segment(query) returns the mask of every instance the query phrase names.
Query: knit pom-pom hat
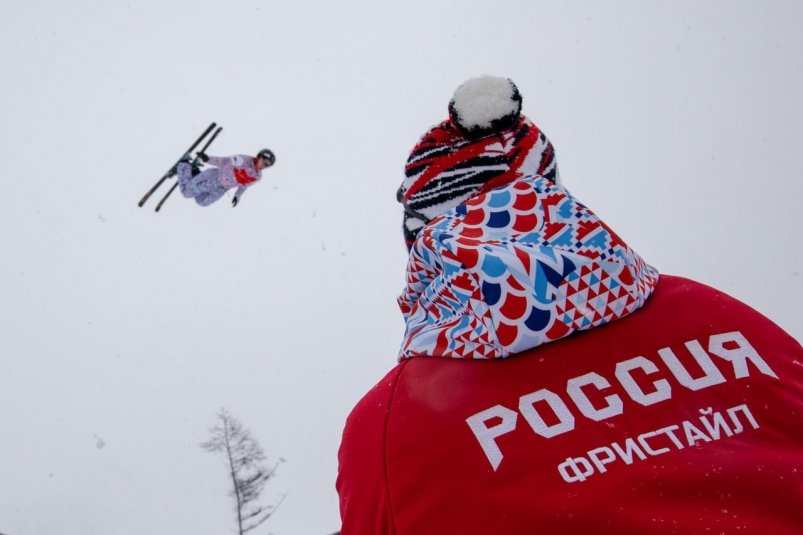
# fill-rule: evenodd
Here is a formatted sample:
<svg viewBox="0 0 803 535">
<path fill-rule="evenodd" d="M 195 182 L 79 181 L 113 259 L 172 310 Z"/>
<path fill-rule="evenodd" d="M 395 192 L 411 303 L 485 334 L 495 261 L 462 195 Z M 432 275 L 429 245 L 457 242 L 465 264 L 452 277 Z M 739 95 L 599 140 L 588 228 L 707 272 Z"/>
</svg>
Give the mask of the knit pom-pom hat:
<svg viewBox="0 0 803 535">
<path fill-rule="evenodd" d="M 410 248 L 418 232 L 431 220 L 476 195 L 508 183 L 523 175 L 540 175 L 554 182 L 559 180 L 554 150 L 550 142 L 534 123 L 521 114 L 522 98 L 515 84 L 507 78 L 484 76 L 468 80 L 457 88 L 449 104 L 449 119 L 430 129 L 413 149 L 407 161 L 404 180 L 396 196 L 405 208 L 403 229 L 406 245 Z"/>
<path fill-rule="evenodd" d="M 520 116 L 522 99 L 517 87 L 511 80 L 498 77 L 485 76 L 471 79 L 459 86 L 449 104 L 449 116 L 453 124 L 466 138 L 477 138 L 507 129 L 513 126 Z"/>
</svg>

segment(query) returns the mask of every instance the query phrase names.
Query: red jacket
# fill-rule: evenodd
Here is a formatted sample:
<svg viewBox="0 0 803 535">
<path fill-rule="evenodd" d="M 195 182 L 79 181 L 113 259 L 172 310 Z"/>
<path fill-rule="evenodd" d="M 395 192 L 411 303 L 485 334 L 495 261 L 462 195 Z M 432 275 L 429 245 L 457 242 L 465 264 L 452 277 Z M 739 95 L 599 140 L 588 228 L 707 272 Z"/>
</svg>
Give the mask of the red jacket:
<svg viewBox="0 0 803 535">
<path fill-rule="evenodd" d="M 764 316 L 723 293 L 690 280 L 664 275 L 644 307 L 623 319 L 533 349 L 507 359 L 490 361 L 416 357 L 402 361 L 359 402 L 347 420 L 340 451 L 338 481 L 343 535 L 372 535 L 592 533 L 720 533 L 803 534 L 803 347 Z"/>
</svg>

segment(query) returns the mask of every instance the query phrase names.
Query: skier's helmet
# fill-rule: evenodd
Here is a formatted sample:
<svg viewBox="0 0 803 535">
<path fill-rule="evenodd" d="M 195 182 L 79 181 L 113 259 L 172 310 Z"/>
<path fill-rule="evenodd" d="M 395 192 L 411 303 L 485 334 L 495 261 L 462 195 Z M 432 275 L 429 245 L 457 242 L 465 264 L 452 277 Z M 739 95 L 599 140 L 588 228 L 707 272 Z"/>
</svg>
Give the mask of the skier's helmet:
<svg viewBox="0 0 803 535">
<path fill-rule="evenodd" d="M 257 156 L 262 159 L 270 162 L 272 166 L 275 162 L 275 158 L 276 160 L 274 153 L 269 149 L 263 149 L 261 150 L 260 150 Z"/>
</svg>

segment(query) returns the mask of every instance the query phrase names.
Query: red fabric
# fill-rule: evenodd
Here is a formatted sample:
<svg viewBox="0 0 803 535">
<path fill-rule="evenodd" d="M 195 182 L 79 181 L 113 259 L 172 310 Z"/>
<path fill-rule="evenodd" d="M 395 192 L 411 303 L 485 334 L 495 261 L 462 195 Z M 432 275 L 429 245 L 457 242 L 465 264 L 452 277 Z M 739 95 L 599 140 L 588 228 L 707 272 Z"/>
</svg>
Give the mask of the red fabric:
<svg viewBox="0 0 803 535">
<path fill-rule="evenodd" d="M 251 176 L 245 169 L 236 167 L 232 169 L 234 174 L 236 182 L 242 185 L 246 185 L 257 181 L 257 178 Z"/>
<path fill-rule="evenodd" d="M 411 157 L 405 166 L 408 177 L 415 173 L 413 169 L 423 168 L 421 174 L 404 190 L 404 197 L 407 201 L 430 181 L 436 178 L 445 171 L 465 164 L 482 155 L 499 155 L 507 153 L 510 158 L 506 172 L 499 171 L 477 188 L 477 192 L 484 193 L 511 182 L 524 174 L 522 168 L 530 152 L 538 142 L 542 133 L 539 128 L 523 116 L 514 125 L 498 134 L 486 136 L 472 140 L 467 139 L 455 126 L 451 120 L 447 119 L 426 133 L 412 151 L 413 155 L 420 152 L 431 152 L 429 156 L 418 158 Z M 547 142 L 536 174 L 543 175 L 552 163 L 553 147 Z M 512 145 L 506 149 L 491 149 L 490 147 L 506 145 L 506 137 Z M 535 174 L 535 170 L 530 170 L 529 174 Z"/>
<path fill-rule="evenodd" d="M 419 357 L 403 361 L 361 400 L 347 420 L 339 455 L 338 487 L 344 535 L 502 534 L 571 533 L 617 534 L 710 533 L 796 534 L 803 533 L 803 347 L 758 312 L 716 290 L 689 280 L 663 275 L 646 306 L 625 318 L 501 361 L 473 361 Z M 544 389 L 554 393 L 574 417 L 573 429 L 546 438 L 536 433 L 523 413 L 530 413 L 521 398 Z M 618 458 L 582 480 L 566 481 L 558 469 L 569 459 L 605 458 L 604 448 L 641 437 L 657 455 L 634 456 L 631 465 Z M 515 428 L 494 438 L 502 457 L 496 471 L 466 419 L 498 405 L 516 413 Z M 693 390 L 685 386 L 657 351 L 675 355 L 689 375 L 685 382 L 707 376 L 692 356 L 699 346 L 722 380 Z M 581 387 L 591 405 L 585 409 L 593 415 L 621 400 L 621 414 L 596 421 L 584 415 L 566 389 L 592 371 L 610 385 Z M 646 362 L 655 364 L 655 372 L 631 367 L 630 375 L 644 396 L 670 395 L 647 406 L 636 402 L 617 377 L 617 363 Z M 719 440 L 702 425 L 700 410 L 723 415 L 733 436 L 719 428 Z M 717 346 L 716 334 L 737 333 L 756 351 L 744 360 L 735 357 L 742 342 L 727 341 Z M 534 404 L 546 427 L 554 430 L 559 418 L 540 402 Z M 734 411 L 744 428 L 739 434 L 727 410 L 746 405 L 758 428 L 754 427 L 741 409 Z M 504 421 L 498 417 L 484 422 L 490 429 Z M 654 433 L 677 424 L 677 431 Z"/>
</svg>

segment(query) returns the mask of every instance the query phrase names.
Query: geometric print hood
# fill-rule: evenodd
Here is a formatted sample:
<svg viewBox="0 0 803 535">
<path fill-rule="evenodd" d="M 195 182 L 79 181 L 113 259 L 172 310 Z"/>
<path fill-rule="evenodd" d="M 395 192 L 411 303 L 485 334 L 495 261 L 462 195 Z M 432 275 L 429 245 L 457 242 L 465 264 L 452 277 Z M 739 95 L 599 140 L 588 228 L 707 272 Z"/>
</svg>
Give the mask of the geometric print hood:
<svg viewBox="0 0 803 535">
<path fill-rule="evenodd" d="M 593 328 L 630 314 L 643 305 L 658 281 L 658 272 L 629 247 L 592 212 L 578 201 L 563 187 L 542 176 L 524 176 L 506 185 L 476 196 L 436 218 L 421 230 L 411 249 L 406 274 L 407 285 L 398 300 L 407 327 L 398 359 L 423 356 L 475 359 L 504 358 L 564 337 L 575 331 Z"/>
</svg>

